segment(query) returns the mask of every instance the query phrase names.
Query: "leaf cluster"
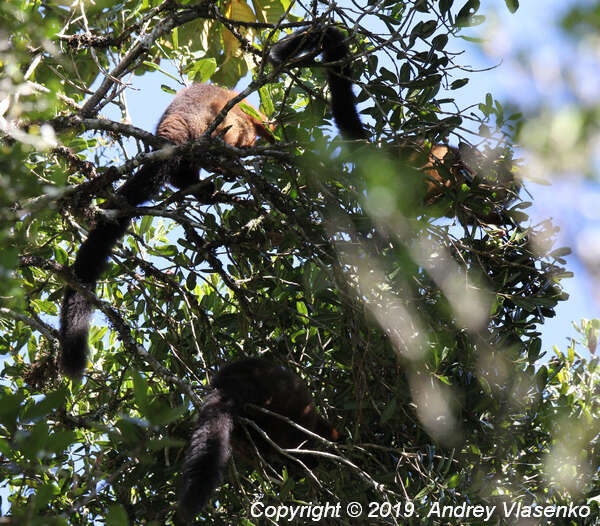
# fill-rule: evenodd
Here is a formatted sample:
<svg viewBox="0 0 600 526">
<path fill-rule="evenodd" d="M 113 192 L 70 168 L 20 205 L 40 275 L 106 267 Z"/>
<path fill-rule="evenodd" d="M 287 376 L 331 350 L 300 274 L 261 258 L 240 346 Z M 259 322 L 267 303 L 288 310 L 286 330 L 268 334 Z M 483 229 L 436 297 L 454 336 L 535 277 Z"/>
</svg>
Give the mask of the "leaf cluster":
<svg viewBox="0 0 600 526">
<path fill-rule="evenodd" d="M 167 524 L 174 520 L 179 467 L 198 407 L 218 367 L 241 357 L 266 355 L 297 371 L 309 385 L 317 407 L 346 437 L 343 444 L 323 449 L 330 453 L 311 474 L 292 462 L 236 457 L 215 506 L 202 513 L 206 523 L 251 523 L 249 503 L 348 501 L 414 502 L 418 515 L 408 520 L 416 524 L 441 524 L 425 516 L 430 503 L 497 502 L 499 496 L 528 503 L 545 498 L 557 503 L 588 497 L 597 485 L 593 445 L 568 466 L 586 466 L 586 474 L 566 480 L 553 478 L 545 467 L 549 449 L 567 442 L 551 412 L 561 405 L 566 421 L 585 411 L 592 430 L 597 414 L 591 395 L 597 382 L 595 365 L 564 357 L 535 369 L 542 354 L 539 327 L 563 298 L 564 250 L 552 250 L 555 231 L 551 224 L 529 225 L 513 178 L 519 167 L 509 141 L 514 122 L 490 96 L 473 113 L 457 107 L 451 93 L 467 84 L 466 70 L 446 48 L 478 10 L 479 1 L 459 7 L 449 2 L 374 2 L 369 17 L 335 5 L 322 15 L 350 30 L 359 105 L 374 141 L 350 150 L 331 131 L 324 72 L 318 67 L 274 72 L 260 60 L 272 41 L 302 23 L 282 21 L 289 6 L 279 2 L 181 3 L 134 2 L 82 4 L 79 12 L 58 3 L 31 4 L 36 18 L 14 38 L 33 42 L 31 27 L 50 31 L 32 76 L 14 81 L 52 95 L 52 110 L 22 109 L 23 129 L 33 133 L 35 123 L 52 124 L 62 148 L 26 143 L 22 135 L 7 135 L 4 143 L 13 145 L 6 169 L 32 186 L 10 186 L 25 220 L 10 217 L 2 233 L 15 254 L 7 266 L 21 294 L 0 310 L 0 351 L 5 358 L 0 407 L 1 468 L 11 517 L 20 524 L 87 524 L 99 519 L 111 524 Z M 163 70 L 173 60 L 179 75 L 232 85 L 251 68 L 254 76 L 248 91 L 259 90 L 263 111 L 276 121 L 277 144 L 239 152 L 214 139 L 206 149 L 207 174 L 217 191 L 210 203 L 164 189 L 157 201 L 137 210 L 133 228 L 115 250 L 96 291 L 98 312 L 90 334 L 91 364 L 83 382 L 64 386 L 56 368 L 58 306 L 70 263 L 105 200 L 114 193 L 113 184 L 133 173 L 136 161 L 148 160 L 148 136 L 135 127 L 99 118 L 99 112 L 110 104 L 127 116 L 127 78 Z M 477 153 L 475 180 L 446 189 L 435 206 L 422 202 L 423 172 L 392 153 L 411 140 L 423 154 L 440 142 L 462 143 Z M 17 56 L 21 69 L 34 66 L 30 55 Z M 511 219 L 499 224 L 487 220 L 493 211 Z M 294 12 L 286 20 L 310 20 L 310 13 Z M 584 406 L 569 390 L 576 389 L 590 402 Z M 132 152 L 124 136 L 137 139 Z M 452 174 L 442 162 L 439 173 Z"/>
</svg>

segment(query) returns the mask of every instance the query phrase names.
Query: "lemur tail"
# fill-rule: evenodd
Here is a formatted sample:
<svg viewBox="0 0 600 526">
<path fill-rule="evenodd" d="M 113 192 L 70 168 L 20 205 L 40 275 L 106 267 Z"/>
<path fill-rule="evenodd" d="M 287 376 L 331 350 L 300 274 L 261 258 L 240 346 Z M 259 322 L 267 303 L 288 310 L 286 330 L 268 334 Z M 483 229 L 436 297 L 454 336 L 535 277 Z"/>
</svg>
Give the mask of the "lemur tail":
<svg viewBox="0 0 600 526">
<path fill-rule="evenodd" d="M 182 491 L 179 501 L 179 515 L 186 520 L 191 520 L 206 503 L 211 493 L 217 488 L 223 477 L 224 471 L 231 454 L 231 434 L 233 427 L 233 416 L 234 402 L 217 389 L 208 394 L 198 417 L 199 423 L 192 436 L 183 465 L 183 474 Z"/>
<path fill-rule="evenodd" d="M 70 377 L 81 376 L 86 366 L 88 351 L 88 336 L 92 307 L 84 295 L 68 285 L 65 290 L 61 312 L 59 334 L 61 349 L 59 360 L 62 371 Z M 125 233 L 131 221 L 130 216 L 113 219 L 101 218 L 98 224 L 90 233 L 78 252 L 73 267 L 73 272 L 78 282 L 92 290 L 103 271 L 107 260 L 117 242 Z M 161 164 L 150 164 L 144 166 L 118 190 L 117 195 L 128 205 L 133 207 L 152 199 L 159 190 L 165 178 L 165 170 Z"/>
<path fill-rule="evenodd" d="M 346 35 L 335 26 L 324 26 L 319 29 L 299 30 L 283 38 L 273 45 L 269 54 L 269 59 L 272 64 L 279 65 L 291 59 L 299 59 L 294 63 L 298 66 L 310 66 L 315 64 L 310 54 L 317 51 L 322 53 L 324 63 L 343 62 L 326 68 L 328 82 L 331 94 L 331 110 L 334 120 L 344 139 L 349 140 L 367 139 L 368 134 L 363 126 L 356 108 L 355 98 L 352 89 L 351 68 L 349 64 L 351 57 Z M 301 60 L 306 54 L 308 60 Z"/>
</svg>

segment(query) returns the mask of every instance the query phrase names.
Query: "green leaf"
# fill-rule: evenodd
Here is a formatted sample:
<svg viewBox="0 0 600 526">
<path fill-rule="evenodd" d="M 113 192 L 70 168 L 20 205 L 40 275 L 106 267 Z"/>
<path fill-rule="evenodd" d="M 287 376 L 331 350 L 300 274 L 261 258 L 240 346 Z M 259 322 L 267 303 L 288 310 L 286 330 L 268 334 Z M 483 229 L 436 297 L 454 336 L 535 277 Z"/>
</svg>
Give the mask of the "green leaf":
<svg viewBox="0 0 600 526">
<path fill-rule="evenodd" d="M 217 68 L 217 61 L 213 58 L 204 58 L 199 60 L 196 60 L 186 67 L 185 72 L 192 81 L 202 83 L 210 80 Z"/>
<path fill-rule="evenodd" d="M 441 13 L 444 14 L 448 12 L 452 6 L 454 2 L 454 0 L 440 0 L 439 3 L 439 8 Z"/>
<path fill-rule="evenodd" d="M 528 361 L 533 364 L 539 357 L 541 349 L 542 343 L 541 338 L 534 338 L 528 346 Z"/>
<path fill-rule="evenodd" d="M 400 81 L 404 83 L 406 83 L 410 81 L 411 75 L 411 66 L 409 62 L 404 62 L 402 66 L 401 65 L 400 76 Z"/>
<path fill-rule="evenodd" d="M 0 423 L 4 426 L 13 434 L 16 430 L 17 419 L 22 409 L 21 405 L 24 400 L 24 396 L 22 392 L 18 392 L 13 394 L 6 389 L 2 389 L 0 399 Z"/>
<path fill-rule="evenodd" d="M 296 304 L 296 308 L 298 313 L 304 316 L 308 316 L 308 309 L 304 301 L 297 301 Z"/>
<path fill-rule="evenodd" d="M 125 508 L 120 504 L 114 504 L 109 506 L 109 510 L 106 516 L 105 523 L 106 526 L 129 526 L 129 522 L 127 514 Z"/>
<path fill-rule="evenodd" d="M 460 88 L 464 86 L 469 82 L 469 78 L 465 78 L 461 79 L 458 79 L 452 82 L 450 86 L 450 90 L 455 90 Z"/>
<path fill-rule="evenodd" d="M 47 445 L 48 449 L 56 454 L 61 454 L 65 452 L 69 446 L 78 440 L 78 437 L 75 431 L 69 430 L 64 430 L 62 431 L 57 431 L 53 432 Z"/>
<path fill-rule="evenodd" d="M 48 422 L 44 421 L 43 422 L 39 422 L 29 428 L 29 431 L 19 436 L 17 442 L 21 446 L 21 453 L 31 460 L 35 460 L 41 456 L 45 449 L 45 445 L 49 439 Z"/>
<path fill-rule="evenodd" d="M 425 39 L 432 35 L 435 31 L 437 27 L 437 20 L 431 20 L 429 21 L 424 21 L 417 23 L 411 32 L 409 43 L 409 47 L 413 45 L 417 38 Z"/>
<path fill-rule="evenodd" d="M 414 7 L 415 10 L 419 12 L 428 13 L 429 11 L 429 6 L 427 0 L 416 0 Z"/>
<path fill-rule="evenodd" d="M 388 403 L 381 415 L 380 423 L 383 424 L 391 419 L 396 412 L 397 398 L 395 397 L 390 401 L 392 402 Z"/>
<path fill-rule="evenodd" d="M 159 71 L 163 74 L 169 77 L 179 83 L 179 79 L 178 79 L 174 76 L 161 68 L 160 65 L 153 63 L 155 62 L 144 61 L 143 64 L 147 66 L 150 69 Z M 161 84 L 161 88 L 164 91 L 175 93 L 175 91 L 163 84 L 162 86 Z"/>
<path fill-rule="evenodd" d="M 187 277 L 186 280 L 186 286 L 188 290 L 193 291 L 195 290 L 197 283 L 197 277 L 195 273 L 194 272 L 190 272 Z"/>
<path fill-rule="evenodd" d="M 396 74 L 384 67 L 380 67 L 379 74 L 382 80 L 385 80 L 394 83 L 396 83 L 398 79 L 397 80 Z"/>
<path fill-rule="evenodd" d="M 171 257 L 178 254 L 178 248 L 174 245 L 164 245 L 155 247 L 148 252 L 154 255 L 167 257 Z"/>
<path fill-rule="evenodd" d="M 263 118 L 262 117 L 254 107 L 242 101 L 242 102 L 239 103 L 239 106 L 243 112 L 249 115 L 262 122 Z"/>
<path fill-rule="evenodd" d="M 62 387 L 57 390 L 49 393 L 41 400 L 32 406 L 25 412 L 24 419 L 33 421 L 41 417 L 45 417 L 56 410 L 60 408 L 64 405 L 66 398 L 66 389 Z"/>
<path fill-rule="evenodd" d="M 153 216 L 144 216 L 140 222 L 139 227 L 139 232 L 142 236 L 143 235 L 148 232 L 152 224 L 153 220 Z"/>
<path fill-rule="evenodd" d="M 459 484 L 461 479 L 460 474 L 456 473 L 449 478 L 445 485 L 448 488 L 454 488 L 458 487 Z"/>
<path fill-rule="evenodd" d="M 468 27 L 474 25 L 474 17 L 480 7 L 480 0 L 468 0 L 465 4 L 459 11 L 456 18 L 456 25 L 459 27 Z"/>
<path fill-rule="evenodd" d="M 553 250 L 555 251 L 550 252 L 549 257 L 555 258 L 559 258 L 570 255 L 572 252 L 571 248 L 567 247 L 562 247 L 560 248 Z"/>
<path fill-rule="evenodd" d="M 511 13 L 515 13 L 518 10 L 519 6 L 519 0 L 505 0 L 506 5 L 508 9 Z"/>
<path fill-rule="evenodd" d="M 186 413 L 187 409 L 183 405 L 174 407 L 171 407 L 162 400 L 153 400 L 148 407 L 147 416 L 151 424 L 155 426 L 165 426 L 181 418 Z"/>
<path fill-rule="evenodd" d="M 279 1 L 275 2 L 271 0 L 252 0 L 252 3 L 257 20 L 260 22 L 271 24 L 277 24 L 283 19 L 286 13 L 290 0 Z"/>
<path fill-rule="evenodd" d="M 432 41 L 432 47 L 437 50 L 440 51 L 447 45 L 448 41 L 448 35 L 444 34 L 440 35 L 437 35 Z"/>
<path fill-rule="evenodd" d="M 47 507 L 52 497 L 60 494 L 60 489 L 54 484 L 49 483 L 40 485 L 36 490 L 34 501 L 36 510 L 42 510 Z"/>
<path fill-rule="evenodd" d="M 264 111 L 267 116 L 271 116 L 275 112 L 275 108 L 271 94 L 271 91 L 266 86 L 262 86 L 259 90 L 260 97 L 262 108 L 263 106 Z"/>
<path fill-rule="evenodd" d="M 146 381 L 137 371 L 133 371 L 132 375 L 134 386 L 134 395 L 137 405 L 138 405 L 143 416 L 147 417 L 149 397 L 148 396 L 148 386 Z"/>
</svg>

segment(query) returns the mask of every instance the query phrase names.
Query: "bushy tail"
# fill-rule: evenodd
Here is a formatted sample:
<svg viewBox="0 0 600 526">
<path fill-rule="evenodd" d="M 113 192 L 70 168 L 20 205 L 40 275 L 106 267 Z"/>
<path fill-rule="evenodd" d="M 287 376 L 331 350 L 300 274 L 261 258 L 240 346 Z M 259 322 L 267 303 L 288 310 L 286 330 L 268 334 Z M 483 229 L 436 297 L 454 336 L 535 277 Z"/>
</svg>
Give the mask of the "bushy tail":
<svg viewBox="0 0 600 526">
<path fill-rule="evenodd" d="M 65 290 L 61 314 L 59 335 L 61 344 L 60 365 L 63 371 L 71 377 L 80 376 L 83 372 L 86 364 L 88 351 L 88 336 L 92 307 L 81 293 L 67 286 Z M 121 218 L 113 222 L 102 221 L 89 235 L 78 251 L 73 269 L 75 275 L 80 282 L 92 289 L 103 270 L 107 259 L 116 243 L 124 234 L 130 222 L 129 218 Z"/>
<path fill-rule="evenodd" d="M 206 503 L 210 495 L 217 487 L 222 479 L 226 465 L 231 455 L 231 434 L 233 427 L 233 413 L 234 403 L 218 389 L 208 394 L 199 415 L 199 423 L 193 434 L 183 465 L 183 479 L 179 502 L 179 515 L 186 521 L 190 521 Z"/>
<path fill-rule="evenodd" d="M 316 31 L 300 30 L 283 38 L 272 47 L 269 56 L 271 62 L 278 65 L 293 58 L 301 58 L 306 55 L 308 59 L 296 61 L 296 65 L 309 66 L 315 63 L 309 54 L 318 49 L 322 52 L 324 62 L 328 63 L 349 60 L 350 52 L 345 34 L 335 26 L 325 26 Z M 328 82 L 331 94 L 331 109 L 334 120 L 344 139 L 349 140 L 365 139 L 369 136 L 363 126 L 356 108 L 355 98 L 352 90 L 351 67 L 346 63 L 327 67 Z"/>
<path fill-rule="evenodd" d="M 344 139 L 351 140 L 365 139 L 369 136 L 363 126 L 356 108 L 355 98 L 352 89 L 352 83 L 350 79 L 351 69 L 348 63 L 329 68 L 327 73 L 329 86 L 331 94 L 331 109 L 334 120 Z M 345 35 L 336 27 L 330 26 L 325 29 L 323 40 L 323 58 L 325 62 L 334 62 L 350 58 L 350 54 Z"/>
<path fill-rule="evenodd" d="M 87 361 L 89 325 L 92 311 L 92 307 L 84 296 L 67 285 L 64 296 L 61 313 L 59 334 L 61 349 L 59 362 L 64 373 L 72 377 L 80 376 L 83 372 Z M 113 220 L 102 218 L 78 251 L 73 268 L 74 275 L 81 284 L 93 289 L 104 269 L 106 261 L 111 253 L 113 248 L 126 231 L 130 223 L 130 217 L 123 217 Z M 143 167 L 118 190 L 117 195 L 130 206 L 136 206 L 153 198 L 158 192 L 165 179 L 165 167 L 159 164 L 151 164 Z"/>
</svg>

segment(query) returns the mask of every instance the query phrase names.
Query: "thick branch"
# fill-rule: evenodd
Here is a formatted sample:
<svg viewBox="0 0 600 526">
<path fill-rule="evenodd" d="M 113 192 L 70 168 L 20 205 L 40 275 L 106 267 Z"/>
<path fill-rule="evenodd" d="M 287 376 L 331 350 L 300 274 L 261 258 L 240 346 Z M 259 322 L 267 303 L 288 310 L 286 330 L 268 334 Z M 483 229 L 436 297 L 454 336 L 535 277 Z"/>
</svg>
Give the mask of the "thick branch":
<svg viewBox="0 0 600 526">
<path fill-rule="evenodd" d="M 111 132 L 122 136 L 133 137 L 138 139 L 146 144 L 155 148 L 162 148 L 168 141 L 151 133 L 132 125 L 122 123 L 103 118 L 83 118 L 77 115 L 56 118 L 47 122 L 57 131 L 61 131 L 67 129 L 81 126 L 86 130 L 99 130 Z"/>
<path fill-rule="evenodd" d="M 38 331 L 51 340 L 55 340 L 58 335 L 58 331 L 50 326 L 42 323 L 35 319 L 7 308 L 0 308 L 0 315 L 6 318 L 9 318 L 23 323 L 29 326 L 34 330 Z"/>
</svg>

